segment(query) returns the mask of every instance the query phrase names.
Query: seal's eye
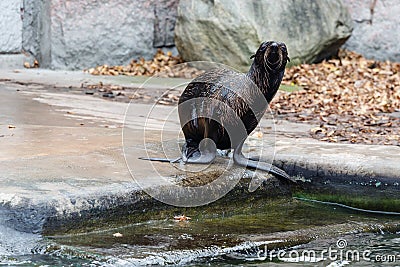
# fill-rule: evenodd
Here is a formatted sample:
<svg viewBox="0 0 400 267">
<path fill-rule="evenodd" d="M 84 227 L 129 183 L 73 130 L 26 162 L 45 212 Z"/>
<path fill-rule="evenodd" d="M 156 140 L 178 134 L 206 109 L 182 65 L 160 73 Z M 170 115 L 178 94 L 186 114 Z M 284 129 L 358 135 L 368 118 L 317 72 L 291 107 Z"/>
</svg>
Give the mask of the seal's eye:
<svg viewBox="0 0 400 267">
<path fill-rule="evenodd" d="M 267 48 L 271 45 L 271 43 L 273 42 L 270 41 L 266 42 L 262 43 L 262 44 L 259 49 L 261 52 L 265 52 Z"/>
</svg>

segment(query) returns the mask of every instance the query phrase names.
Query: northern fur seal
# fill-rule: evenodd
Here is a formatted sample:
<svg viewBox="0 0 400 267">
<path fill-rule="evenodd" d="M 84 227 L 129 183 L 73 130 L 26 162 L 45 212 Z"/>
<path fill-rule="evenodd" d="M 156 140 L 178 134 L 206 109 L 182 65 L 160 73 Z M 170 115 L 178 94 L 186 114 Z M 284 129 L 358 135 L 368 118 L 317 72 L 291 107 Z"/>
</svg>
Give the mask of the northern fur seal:
<svg viewBox="0 0 400 267">
<path fill-rule="evenodd" d="M 277 91 L 282 80 L 287 62 L 290 61 L 285 43 L 269 41 L 262 43 L 254 55 L 249 58 L 255 58 L 249 70 L 245 75 L 228 69 L 217 69 L 211 70 L 194 79 L 185 89 L 179 99 L 178 111 L 180 121 L 185 138 L 185 143 L 182 149 L 181 158 L 173 160 L 158 158 L 141 158 L 149 160 L 169 162 L 176 162 L 180 160 L 186 163 L 195 163 L 204 164 L 211 163 L 215 158 L 217 149 L 224 150 L 234 148 L 233 159 L 235 164 L 269 172 L 279 177 L 294 181 L 286 172 L 268 163 L 246 158 L 242 153 L 242 146 L 248 135 L 255 129 Z"/>
</svg>

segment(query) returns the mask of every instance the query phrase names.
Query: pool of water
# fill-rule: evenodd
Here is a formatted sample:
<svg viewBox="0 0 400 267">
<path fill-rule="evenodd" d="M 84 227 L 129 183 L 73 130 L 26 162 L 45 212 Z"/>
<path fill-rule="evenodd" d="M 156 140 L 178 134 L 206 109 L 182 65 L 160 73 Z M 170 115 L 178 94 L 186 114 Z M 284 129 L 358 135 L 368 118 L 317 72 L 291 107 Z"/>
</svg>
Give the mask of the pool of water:
<svg viewBox="0 0 400 267">
<path fill-rule="evenodd" d="M 269 252 L 268 247 L 253 250 L 242 254 L 240 259 L 231 259 L 230 255 L 213 260 L 213 266 L 219 266 L 223 267 L 232 266 L 333 266 L 400 266 L 400 253 L 399 249 L 400 243 L 400 233 L 361 233 L 363 234 L 344 235 L 336 238 L 320 239 L 304 244 L 285 249 L 275 251 L 271 250 Z M 203 264 L 194 264 L 191 266 L 210 266 L 204 262 Z M 347 244 L 344 248 L 339 244 Z"/>
<path fill-rule="evenodd" d="M 400 263 L 400 253 L 398 249 L 400 244 L 400 217 L 359 212 L 324 204 L 307 202 L 294 199 L 282 199 L 277 201 L 265 200 L 254 200 L 236 205 L 224 205 L 187 210 L 191 220 L 178 222 L 173 219 L 173 212 L 159 215 L 154 220 L 117 227 L 112 227 L 90 232 L 58 236 L 38 237 L 31 237 L 32 247 L 29 252 L 22 250 L 14 254 L 10 251 L 0 257 L 0 265 L 9 264 L 23 266 L 129 266 L 152 265 L 212 266 L 344 266 L 350 262 L 353 266 L 370 266 L 383 265 L 392 266 L 395 262 Z"/>
</svg>

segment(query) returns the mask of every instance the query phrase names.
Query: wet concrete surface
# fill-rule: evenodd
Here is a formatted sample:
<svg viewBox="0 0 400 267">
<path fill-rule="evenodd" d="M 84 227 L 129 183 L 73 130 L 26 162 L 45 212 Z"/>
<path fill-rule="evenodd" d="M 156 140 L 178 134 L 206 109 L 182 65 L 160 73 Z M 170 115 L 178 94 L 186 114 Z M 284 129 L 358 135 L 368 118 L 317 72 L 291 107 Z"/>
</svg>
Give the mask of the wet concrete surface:
<svg viewBox="0 0 400 267">
<path fill-rule="evenodd" d="M 148 188 L 161 186 L 152 165 L 137 158 L 146 154 L 143 140 L 145 135 L 152 151 L 158 154 L 159 130 L 163 126 L 163 141 L 171 146 L 171 156 L 180 155 L 176 140 L 179 135 L 179 126 L 173 106 L 160 106 L 154 111 L 151 104 L 132 104 L 127 111 L 128 104 L 96 98 L 89 95 L 62 92 L 56 88 L 80 87 L 82 83 L 105 81 L 114 84 L 128 84 L 132 86 L 141 86 L 142 78 L 116 77 L 93 77 L 83 73 L 57 72 L 34 70 L 18 70 L 14 71 L 0 71 L 0 166 L 0 203 L 5 225 L 24 232 L 57 232 L 57 228 L 62 229 L 69 223 L 75 228 L 74 220 L 118 216 L 124 213 L 131 213 L 149 205 L 158 205 L 145 194 L 132 177 L 140 178 Z M 322 188 L 325 195 L 331 193 L 335 187 L 338 191 L 334 194 L 358 194 L 362 197 L 389 199 L 390 205 L 395 207 L 391 211 L 400 211 L 400 207 L 397 202 L 390 202 L 398 198 L 400 175 L 400 147 L 335 144 L 324 143 L 310 138 L 307 134 L 312 125 L 290 123 L 282 120 L 276 123 L 276 136 L 271 135 L 273 127 L 270 120 L 263 120 L 262 126 L 266 133 L 263 137 L 272 140 L 272 145 L 276 145 L 275 163 L 299 180 L 299 192 L 308 196 L 317 188 Z M 146 85 L 149 90 L 162 87 L 166 89 L 183 80 L 159 80 Z M 155 163 L 167 176 L 177 176 L 176 169 L 167 164 Z M 124 157 L 124 150 L 130 160 L 128 167 Z M 211 173 L 219 169 L 218 163 L 210 169 Z M 142 131 L 146 122 L 148 132 Z M 232 170 L 234 176 L 243 175 Z M 270 184 L 277 179 L 268 179 Z M 166 117 L 168 123 L 161 123 Z M 159 204 L 160 209 L 167 207 Z M 266 187 L 271 191 L 275 187 Z"/>
</svg>

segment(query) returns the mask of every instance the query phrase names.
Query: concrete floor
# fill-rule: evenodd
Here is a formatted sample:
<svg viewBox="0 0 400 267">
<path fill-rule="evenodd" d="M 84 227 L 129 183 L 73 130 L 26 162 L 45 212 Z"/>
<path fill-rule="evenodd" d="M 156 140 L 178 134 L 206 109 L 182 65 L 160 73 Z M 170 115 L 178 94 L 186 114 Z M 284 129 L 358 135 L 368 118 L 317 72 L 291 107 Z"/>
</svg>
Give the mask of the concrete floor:
<svg viewBox="0 0 400 267">
<path fill-rule="evenodd" d="M 166 147 L 166 156 L 171 158 L 179 156 L 178 140 L 182 139 L 175 108 L 171 106 L 154 106 L 147 104 L 129 104 L 104 100 L 87 95 L 66 93 L 56 88 L 80 87 L 82 83 L 96 83 L 101 80 L 108 83 L 140 86 L 144 78 L 112 77 L 95 77 L 76 72 L 57 72 L 37 70 L 0 70 L 0 205 L 8 215 L 8 223 L 17 229 L 29 232 L 41 232 L 50 218 L 60 215 L 70 219 L 97 206 L 119 207 L 118 201 L 134 203 L 138 199 L 133 195 L 145 187 L 160 187 L 159 175 L 154 168 L 166 176 L 176 176 L 183 172 L 165 163 L 152 164 L 137 158 L 146 155 L 144 139 L 149 151 L 161 156 L 159 145 L 162 141 Z M 367 185 L 371 188 L 389 186 L 391 191 L 399 189 L 400 175 L 400 147 L 338 144 L 325 143 L 310 138 L 307 133 L 313 125 L 297 124 L 281 121 L 276 122 L 276 135 L 271 135 L 272 120 L 264 119 L 261 127 L 269 133 L 265 134 L 269 148 L 276 146 L 275 153 L 267 156 L 275 157 L 275 162 L 300 181 L 319 182 L 348 180 Z M 174 80 L 161 80 L 146 85 L 148 89 L 173 86 Z M 224 163 L 220 162 L 211 168 L 215 172 Z M 183 80 L 175 80 L 179 84 Z"/>
</svg>

